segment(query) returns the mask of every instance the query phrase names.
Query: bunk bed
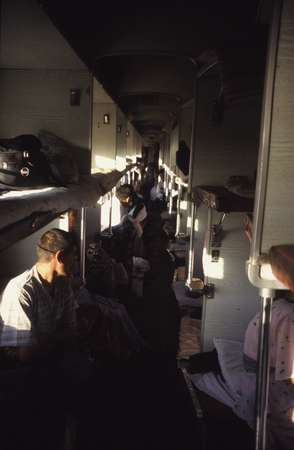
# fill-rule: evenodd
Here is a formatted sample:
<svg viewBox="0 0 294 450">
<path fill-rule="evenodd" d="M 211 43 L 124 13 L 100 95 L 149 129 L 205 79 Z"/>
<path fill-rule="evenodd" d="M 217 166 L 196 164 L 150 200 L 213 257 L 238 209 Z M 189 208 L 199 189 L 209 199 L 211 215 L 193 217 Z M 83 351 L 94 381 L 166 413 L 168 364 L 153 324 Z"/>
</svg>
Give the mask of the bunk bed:
<svg viewBox="0 0 294 450">
<path fill-rule="evenodd" d="M 78 209 L 82 207 L 95 207 L 100 197 L 111 190 L 118 182 L 123 175 L 135 165 L 132 165 L 121 171 L 114 170 L 108 173 L 96 173 L 92 175 L 83 176 L 78 184 L 61 187 L 47 186 L 40 189 L 35 189 L 16 191 L 8 191 L 3 193 L 0 197 L 0 251 L 8 247 L 19 240 L 28 236 L 49 223 L 64 212 L 70 209 Z"/>
</svg>

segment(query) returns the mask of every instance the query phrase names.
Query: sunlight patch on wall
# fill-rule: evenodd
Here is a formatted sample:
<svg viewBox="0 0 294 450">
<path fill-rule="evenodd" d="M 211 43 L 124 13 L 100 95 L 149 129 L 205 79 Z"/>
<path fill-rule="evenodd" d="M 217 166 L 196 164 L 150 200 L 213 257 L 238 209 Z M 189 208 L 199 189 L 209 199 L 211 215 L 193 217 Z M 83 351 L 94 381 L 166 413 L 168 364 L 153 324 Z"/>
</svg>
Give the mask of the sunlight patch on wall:
<svg viewBox="0 0 294 450">
<path fill-rule="evenodd" d="M 217 262 L 213 262 L 210 254 L 207 254 L 207 251 L 205 247 L 203 250 L 203 268 L 205 276 L 216 279 L 223 279 L 224 277 L 224 258 L 220 257 L 219 258 Z"/>
</svg>

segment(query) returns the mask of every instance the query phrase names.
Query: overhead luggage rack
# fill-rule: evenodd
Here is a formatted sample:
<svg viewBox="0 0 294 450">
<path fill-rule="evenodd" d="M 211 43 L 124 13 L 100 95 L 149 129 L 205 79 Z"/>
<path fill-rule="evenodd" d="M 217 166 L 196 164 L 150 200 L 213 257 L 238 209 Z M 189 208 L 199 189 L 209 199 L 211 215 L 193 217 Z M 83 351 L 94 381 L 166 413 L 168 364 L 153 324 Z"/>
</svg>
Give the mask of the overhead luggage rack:
<svg viewBox="0 0 294 450">
<path fill-rule="evenodd" d="M 192 198 L 197 205 L 203 204 L 209 208 L 215 209 L 216 211 L 221 212 L 227 213 L 234 212 L 252 212 L 254 205 L 254 199 L 250 198 L 242 197 L 230 191 L 222 186 L 198 186 L 193 189 Z"/>
</svg>

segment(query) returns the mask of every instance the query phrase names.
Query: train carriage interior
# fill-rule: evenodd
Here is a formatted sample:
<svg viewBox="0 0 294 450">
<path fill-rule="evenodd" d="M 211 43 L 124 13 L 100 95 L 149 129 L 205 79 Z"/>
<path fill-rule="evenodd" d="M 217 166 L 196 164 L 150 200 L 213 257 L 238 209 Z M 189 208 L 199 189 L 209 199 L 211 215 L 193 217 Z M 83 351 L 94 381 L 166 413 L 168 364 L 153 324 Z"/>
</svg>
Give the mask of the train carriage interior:
<svg viewBox="0 0 294 450">
<path fill-rule="evenodd" d="M 0 0 L 0 396 L 1 400 L 0 441 L 2 450 L 232 450 L 289 450 L 294 448 L 294 203 L 294 0 L 198 1 L 192 3 L 63 1 L 51 0 Z"/>
</svg>

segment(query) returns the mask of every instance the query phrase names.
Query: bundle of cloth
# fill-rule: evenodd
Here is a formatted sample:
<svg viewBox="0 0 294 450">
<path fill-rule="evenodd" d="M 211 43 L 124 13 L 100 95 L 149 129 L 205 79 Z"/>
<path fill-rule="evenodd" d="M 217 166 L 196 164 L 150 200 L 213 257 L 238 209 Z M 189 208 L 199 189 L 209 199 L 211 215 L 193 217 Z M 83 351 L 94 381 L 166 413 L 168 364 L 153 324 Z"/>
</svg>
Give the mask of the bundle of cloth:
<svg viewBox="0 0 294 450">
<path fill-rule="evenodd" d="M 87 331 L 87 345 L 94 357 L 102 354 L 118 360 L 126 360 L 132 356 L 142 351 L 145 347 L 144 341 L 138 332 L 129 315 L 124 305 L 118 302 L 118 300 L 91 293 L 85 287 L 81 287 L 77 294 L 77 300 L 83 323 L 82 325 Z"/>
</svg>

